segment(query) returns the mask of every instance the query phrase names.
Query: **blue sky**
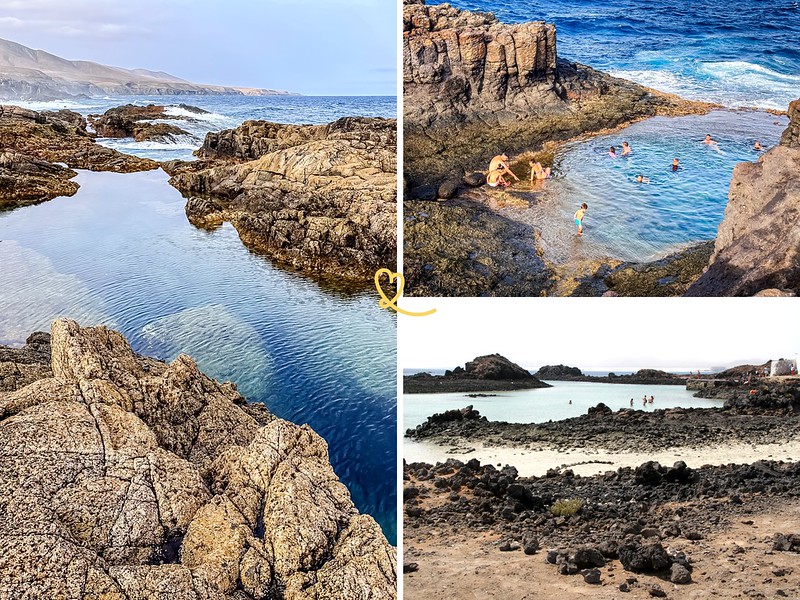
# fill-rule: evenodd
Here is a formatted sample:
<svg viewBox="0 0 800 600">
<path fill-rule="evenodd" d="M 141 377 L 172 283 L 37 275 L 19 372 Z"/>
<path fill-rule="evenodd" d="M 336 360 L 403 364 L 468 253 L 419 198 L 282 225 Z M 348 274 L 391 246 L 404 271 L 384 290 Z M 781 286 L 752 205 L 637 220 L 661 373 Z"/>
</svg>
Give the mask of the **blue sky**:
<svg viewBox="0 0 800 600">
<path fill-rule="evenodd" d="M 397 7 L 396 0 L 296 0 L 288 3 L 274 0 L 127 0 L 3 0 L 0 28 L 1 37 L 69 59 L 89 60 L 115 66 L 161 70 L 197 83 L 281 89 L 311 95 L 396 95 Z"/>
</svg>

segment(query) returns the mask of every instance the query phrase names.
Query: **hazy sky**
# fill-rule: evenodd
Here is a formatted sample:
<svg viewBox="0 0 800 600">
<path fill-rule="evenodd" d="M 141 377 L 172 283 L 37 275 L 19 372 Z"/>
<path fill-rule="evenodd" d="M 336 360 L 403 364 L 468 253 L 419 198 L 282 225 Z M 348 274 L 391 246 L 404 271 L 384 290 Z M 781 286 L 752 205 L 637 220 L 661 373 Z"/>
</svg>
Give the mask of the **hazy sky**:
<svg viewBox="0 0 800 600">
<path fill-rule="evenodd" d="M 288 3 L 271 0 L 69 0 L 3 0 L 0 21 L 0 37 L 73 60 L 89 60 L 113 66 L 159 70 L 199 83 L 282 89 L 310 95 L 396 95 L 397 7 L 395 0 L 296 0 Z"/>
<path fill-rule="evenodd" d="M 402 298 L 398 305 L 407 310 L 420 312 L 435 307 L 438 313 L 425 317 L 398 316 L 399 347 L 398 354 L 400 368 L 452 368 L 481 355 L 498 353 L 528 369 L 534 369 L 546 364 L 564 364 L 588 370 L 633 370 L 646 367 L 670 369 L 702 369 L 746 363 L 760 363 L 772 358 L 793 358 L 800 349 L 800 321 L 797 317 L 795 304 L 780 298 L 728 299 L 689 298 L 671 299 L 628 298 L 602 299 L 518 299 L 482 298 L 476 299 Z"/>
</svg>

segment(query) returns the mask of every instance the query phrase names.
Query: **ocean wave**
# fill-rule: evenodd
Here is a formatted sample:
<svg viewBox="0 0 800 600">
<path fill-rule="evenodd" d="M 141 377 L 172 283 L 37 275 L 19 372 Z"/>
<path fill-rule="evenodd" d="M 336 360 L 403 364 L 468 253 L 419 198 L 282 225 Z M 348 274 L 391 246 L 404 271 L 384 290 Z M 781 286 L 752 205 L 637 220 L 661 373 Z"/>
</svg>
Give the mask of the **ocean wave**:
<svg viewBox="0 0 800 600">
<path fill-rule="evenodd" d="M 196 150 L 200 145 L 200 140 L 195 136 L 191 134 L 174 136 L 173 141 L 135 141 L 130 138 L 99 138 L 97 141 L 103 145 L 124 152 L 130 152 L 136 150 L 144 151 L 153 150 Z"/>
<path fill-rule="evenodd" d="M 38 101 L 28 100 L 4 100 L 3 103 L 20 107 L 36 111 L 55 111 L 65 109 L 79 112 L 83 112 L 95 109 L 100 105 L 96 104 L 90 104 L 67 100 Z"/>
<path fill-rule="evenodd" d="M 203 121 L 215 124 L 220 124 L 224 123 L 232 126 L 236 123 L 235 119 L 222 114 L 211 112 L 203 113 L 199 113 L 177 106 L 166 106 L 164 111 L 167 115 L 181 117 L 186 117 L 198 121 Z"/>
</svg>

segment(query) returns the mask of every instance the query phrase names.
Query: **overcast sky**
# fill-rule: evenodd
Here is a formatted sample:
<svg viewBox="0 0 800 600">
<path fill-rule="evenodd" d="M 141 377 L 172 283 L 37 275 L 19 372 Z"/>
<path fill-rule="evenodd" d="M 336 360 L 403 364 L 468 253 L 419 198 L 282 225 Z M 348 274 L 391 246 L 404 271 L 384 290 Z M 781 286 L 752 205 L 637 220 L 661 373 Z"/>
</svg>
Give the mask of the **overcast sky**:
<svg viewBox="0 0 800 600">
<path fill-rule="evenodd" d="M 198 83 L 281 89 L 311 95 L 396 95 L 397 7 L 395 0 L 296 0 L 288 3 L 274 0 L 72 0 L 3 0 L 0 21 L 0 37 L 72 60 L 89 60 L 113 66 L 159 70 Z"/>
<path fill-rule="evenodd" d="M 647 367 L 667 369 L 702 369 L 746 363 L 761 363 L 771 358 L 793 358 L 800 349 L 800 322 L 794 302 L 779 298 L 729 299 L 685 298 L 674 299 L 620 298 L 606 300 L 573 298 L 517 299 L 483 298 L 474 299 L 402 298 L 398 305 L 405 309 L 420 312 L 435 307 L 438 313 L 425 317 L 398 316 L 399 347 L 398 356 L 401 369 L 431 368 L 452 368 L 481 355 L 498 353 L 528 369 L 535 369 L 546 364 L 565 364 L 587 370 L 634 370 Z"/>
</svg>

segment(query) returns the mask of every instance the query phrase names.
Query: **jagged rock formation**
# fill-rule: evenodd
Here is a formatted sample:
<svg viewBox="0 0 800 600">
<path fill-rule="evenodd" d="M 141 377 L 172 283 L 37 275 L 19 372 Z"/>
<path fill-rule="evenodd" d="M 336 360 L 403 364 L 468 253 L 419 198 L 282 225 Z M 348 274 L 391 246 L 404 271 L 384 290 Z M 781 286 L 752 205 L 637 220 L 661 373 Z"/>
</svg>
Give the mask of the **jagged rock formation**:
<svg viewBox="0 0 800 600">
<path fill-rule="evenodd" d="M 404 377 L 403 393 L 440 393 L 494 391 L 518 389 L 531 389 L 551 386 L 536 378 L 519 365 L 498 354 L 480 356 L 466 363 L 464 368 L 458 367 L 452 370 L 447 370 L 443 376 L 434 376 L 424 373 Z"/>
<path fill-rule="evenodd" d="M 164 72 L 139 69 L 132 70 L 108 66 L 88 61 L 77 61 L 67 60 L 41 50 L 35 50 L 8 40 L 0 39 L 0 98 L 11 99 L 42 100 L 62 99 L 82 95 L 94 96 L 115 95 L 192 95 L 205 94 L 284 95 L 289 93 L 284 91 L 196 84 L 179 78 Z"/>
<path fill-rule="evenodd" d="M 58 196 L 72 196 L 80 186 L 68 180 L 76 175 L 74 171 L 52 163 L 63 163 L 73 169 L 87 169 L 97 171 L 131 172 L 156 169 L 158 162 L 127 155 L 95 143 L 94 138 L 86 129 L 86 121 L 80 114 L 66 110 L 40 113 L 14 106 L 2 105 L 0 109 L 0 148 L 4 149 L 0 159 L 0 208 L 15 207 L 51 199 Z"/>
<path fill-rule="evenodd" d="M 800 99 L 790 106 L 790 125 L 784 133 L 781 144 L 765 153 L 756 163 L 739 163 L 734 169 L 725 216 L 719 227 L 714 250 L 707 269 L 687 291 L 688 296 L 750 296 L 774 290 L 781 295 L 800 295 L 800 144 L 797 139 L 800 128 Z"/>
<path fill-rule="evenodd" d="M 707 105 L 687 102 L 558 58 L 554 25 L 541 22 L 502 24 L 491 14 L 462 11 L 445 4 L 429 6 L 419 2 L 405 0 L 403 20 L 404 170 L 412 188 L 454 174 L 458 180 L 468 169 L 485 169 L 490 158 L 502 150 L 510 153 L 533 149 L 548 140 L 561 140 L 658 114 L 684 114 L 706 109 Z"/>
<path fill-rule="evenodd" d="M 0 597 L 138 600 L 155 597 L 188 599 L 254 599 L 395 598 L 395 554 L 371 516 L 359 515 L 328 462 L 326 443 L 309 428 L 275 418 L 262 405 L 247 405 L 232 383 L 220 384 L 203 375 L 191 359 L 182 355 L 170 364 L 136 355 L 121 335 L 102 327 L 82 329 L 73 321 L 59 320 L 52 327 L 51 358 L 52 373 L 12 392 L 0 392 L 0 581 Z"/>
<path fill-rule="evenodd" d="M 396 120 L 348 117 L 326 125 L 311 126 L 285 125 L 259 121 L 247 121 L 237 128 L 207 135 L 205 142 L 196 154 L 203 159 L 194 163 L 171 163 L 163 166 L 172 176 L 169 182 L 187 197 L 186 214 L 192 223 L 201 227 L 216 227 L 226 220 L 234 226 L 245 244 L 282 264 L 321 277 L 332 276 L 362 285 L 370 282 L 377 268 L 394 266 L 396 258 Z"/>
<path fill-rule="evenodd" d="M 13 348 L 0 345 L 0 392 L 14 391 L 30 384 L 37 380 L 53 376 L 50 366 L 50 335 L 43 332 L 37 332 L 32 334 L 27 338 L 25 347 L 19 348 Z"/>
<path fill-rule="evenodd" d="M 69 180 L 78 174 L 70 169 L 54 164 L 11 151 L 0 152 L 0 209 L 9 208 L 39 203 L 59 196 L 71 196 L 75 194 L 80 186 L 76 183 Z"/>
<path fill-rule="evenodd" d="M 155 105 L 139 106 L 129 104 L 107 110 L 103 115 L 90 115 L 89 120 L 98 136 L 102 137 L 121 138 L 131 137 L 138 141 L 170 141 L 179 135 L 189 135 L 186 131 L 175 125 L 166 123 L 155 123 L 149 122 L 156 119 L 167 119 L 182 120 L 181 117 L 170 115 L 165 111 L 165 106 Z"/>
</svg>

